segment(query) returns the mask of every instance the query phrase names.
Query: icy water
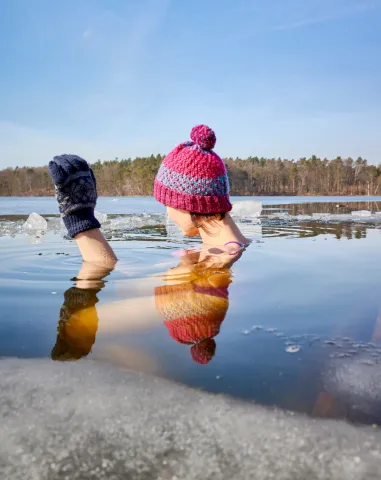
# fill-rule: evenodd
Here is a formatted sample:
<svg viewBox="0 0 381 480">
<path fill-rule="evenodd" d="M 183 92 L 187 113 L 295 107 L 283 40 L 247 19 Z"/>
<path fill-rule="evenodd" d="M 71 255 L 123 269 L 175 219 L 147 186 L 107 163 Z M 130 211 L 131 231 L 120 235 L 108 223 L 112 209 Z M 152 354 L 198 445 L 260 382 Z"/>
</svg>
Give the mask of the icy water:
<svg viewBox="0 0 381 480">
<path fill-rule="evenodd" d="M 354 422 L 381 423 L 381 413 L 370 397 L 374 368 L 379 369 L 381 361 L 381 216 L 381 198 L 277 197 L 237 198 L 234 214 L 243 232 L 254 241 L 239 257 L 213 252 L 198 252 L 198 240 L 184 240 L 166 220 L 163 209 L 151 198 L 101 198 L 97 208 L 107 216 L 103 229 L 121 261 L 113 272 L 84 269 L 74 242 L 64 237 L 54 199 L 34 198 L 0 198 L 0 356 L 48 357 L 54 360 L 101 361 L 154 374 L 216 393 L 224 393 L 270 406 L 277 406 L 317 416 L 342 417 Z M 42 231 L 27 230 L 22 226 L 30 212 L 42 213 L 48 224 Z M 345 371 L 352 372 L 350 389 L 345 382 Z M 193 253 L 180 257 L 184 248 Z M 263 201 L 262 208 L 254 200 Z"/>
</svg>

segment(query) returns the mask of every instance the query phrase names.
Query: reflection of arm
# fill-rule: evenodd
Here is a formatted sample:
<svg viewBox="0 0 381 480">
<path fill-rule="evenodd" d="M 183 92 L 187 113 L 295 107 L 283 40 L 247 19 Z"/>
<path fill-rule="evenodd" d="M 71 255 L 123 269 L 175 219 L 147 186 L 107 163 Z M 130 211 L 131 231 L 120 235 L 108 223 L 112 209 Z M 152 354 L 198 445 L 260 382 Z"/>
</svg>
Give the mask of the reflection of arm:
<svg viewBox="0 0 381 480">
<path fill-rule="evenodd" d="M 110 272 L 111 268 L 89 262 L 84 261 L 76 279 L 76 285 L 68 289 L 64 295 L 64 302 L 60 311 L 57 332 L 57 338 L 51 354 L 52 360 L 77 360 L 86 356 L 94 349 L 96 338 L 99 334 L 120 333 L 140 330 L 149 327 L 155 323 L 156 317 L 153 297 L 134 298 L 127 300 L 99 306 L 97 295 L 105 284 L 103 280 Z M 135 356 L 123 347 L 119 348 L 116 355 L 114 347 L 109 346 L 100 350 L 96 347 L 97 357 L 107 360 L 116 361 L 125 365 L 131 365 L 131 359 Z M 147 363 L 151 365 L 150 372 L 154 363 L 152 359 Z"/>
<path fill-rule="evenodd" d="M 156 279 L 146 279 L 140 292 L 137 287 L 135 279 L 131 281 L 136 284 L 132 286 L 136 291 L 136 297 L 107 304 L 97 305 L 97 312 L 99 320 L 98 333 L 116 333 L 142 330 L 161 323 L 161 319 L 157 313 L 154 296 L 140 296 L 140 293 L 147 294 L 147 287 L 152 293 L 152 288 L 157 281 Z M 187 255 L 182 258 L 179 266 L 168 271 L 164 278 L 167 285 L 189 284 L 193 281 L 196 285 L 217 288 L 230 285 L 231 280 L 230 272 L 225 269 L 217 275 L 212 275 L 216 262 L 215 256 L 206 257 L 201 265 L 196 263 L 201 255 L 197 252 L 192 255 Z M 91 288 L 96 279 L 100 279 L 113 269 L 114 265 L 101 264 L 90 262 L 84 262 L 77 278 L 77 288 Z M 231 256 L 221 255 L 217 257 L 220 264 L 226 258 L 231 262 Z M 195 265 L 200 267 L 195 269 Z"/>
<path fill-rule="evenodd" d="M 134 331 L 148 327 L 156 323 L 157 318 L 153 296 L 140 297 L 104 304 L 97 304 L 96 311 L 99 319 L 98 328 L 98 333 L 107 333 L 124 332 L 134 330 Z M 112 269 L 103 265 L 84 261 L 76 279 L 76 286 L 80 289 L 102 288 L 104 284 L 102 280 Z"/>
<path fill-rule="evenodd" d="M 80 289 L 89 289 L 96 288 L 100 290 L 105 286 L 103 280 L 113 269 L 113 267 L 108 266 L 90 262 L 84 261 L 80 269 L 76 278 L 76 287 Z"/>
<path fill-rule="evenodd" d="M 97 317 L 98 329 L 98 333 L 105 333 L 126 332 L 132 330 L 137 330 L 146 328 L 156 323 L 157 318 L 153 296 L 139 296 L 139 291 L 136 291 L 137 297 L 106 304 L 99 304 L 93 308 L 93 315 Z M 76 288 L 87 293 L 93 290 L 100 291 L 105 285 L 103 279 L 113 270 L 114 266 L 110 264 L 102 264 L 85 261 L 84 260 L 76 278 Z M 79 315 L 81 310 L 89 316 L 89 312 L 85 303 L 82 307 L 78 304 L 77 311 Z M 143 293 L 152 292 L 152 285 L 148 285 L 149 291 L 146 285 Z M 136 279 L 131 282 L 136 284 Z"/>
<path fill-rule="evenodd" d="M 157 324 L 160 324 L 160 320 L 157 314 L 155 306 L 154 296 L 147 297 L 133 298 L 108 304 L 97 306 L 97 310 L 99 319 L 98 333 L 111 333 L 137 331 L 145 329 Z"/>
<path fill-rule="evenodd" d="M 156 323 L 157 317 L 153 296 L 145 296 L 104 304 L 98 304 L 96 307 L 96 313 L 98 317 L 98 333 L 109 333 L 133 331 L 146 328 Z M 103 278 L 107 276 L 113 269 L 113 265 L 101 264 L 84 261 L 76 278 L 76 288 L 86 290 L 96 288 L 101 289 L 104 285 Z M 150 290 L 152 293 L 152 286 Z"/>
</svg>

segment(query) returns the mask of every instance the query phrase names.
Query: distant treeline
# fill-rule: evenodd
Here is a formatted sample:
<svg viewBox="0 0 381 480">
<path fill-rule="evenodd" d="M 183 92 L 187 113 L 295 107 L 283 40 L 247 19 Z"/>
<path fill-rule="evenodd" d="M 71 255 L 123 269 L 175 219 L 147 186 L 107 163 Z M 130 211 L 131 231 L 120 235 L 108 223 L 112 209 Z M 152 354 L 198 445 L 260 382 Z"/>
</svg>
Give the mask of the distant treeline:
<svg viewBox="0 0 381 480">
<path fill-rule="evenodd" d="M 303 158 L 296 160 L 250 157 L 245 159 L 224 158 L 230 181 L 232 195 L 374 195 L 381 194 L 381 166 L 369 165 L 365 159 L 359 158 L 355 160 L 351 158 L 321 159 L 314 156 L 310 158 Z M 118 159 L 93 163 L 92 167 L 96 176 L 99 194 L 107 196 L 127 196 L 138 195 L 147 196 L 152 195 L 154 178 L 164 157 L 159 155 L 148 157 L 138 157 L 134 159 Z M 16 167 L 0 171 L 0 196 L 42 196 L 54 194 L 53 185 L 46 167 Z"/>
</svg>

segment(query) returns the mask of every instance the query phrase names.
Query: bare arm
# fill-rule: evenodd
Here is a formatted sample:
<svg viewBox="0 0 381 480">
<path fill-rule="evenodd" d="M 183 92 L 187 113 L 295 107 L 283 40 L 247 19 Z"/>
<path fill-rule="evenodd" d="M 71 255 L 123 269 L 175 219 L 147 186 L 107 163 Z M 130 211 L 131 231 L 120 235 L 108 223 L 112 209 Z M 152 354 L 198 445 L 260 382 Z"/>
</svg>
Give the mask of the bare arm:
<svg viewBox="0 0 381 480">
<path fill-rule="evenodd" d="M 84 159 L 76 155 L 66 154 L 57 156 L 49 163 L 49 171 L 55 186 L 56 196 L 60 213 L 69 235 L 76 240 L 84 261 L 96 263 L 113 269 L 117 260 L 112 249 L 100 231 L 100 224 L 95 215 L 95 208 L 98 196 L 95 177 L 92 170 Z"/>
<path fill-rule="evenodd" d="M 83 232 L 82 232 L 75 236 L 75 239 L 83 259 L 86 262 L 93 263 L 111 270 L 116 266 L 117 258 L 113 250 L 99 229 L 93 229 Z"/>
</svg>

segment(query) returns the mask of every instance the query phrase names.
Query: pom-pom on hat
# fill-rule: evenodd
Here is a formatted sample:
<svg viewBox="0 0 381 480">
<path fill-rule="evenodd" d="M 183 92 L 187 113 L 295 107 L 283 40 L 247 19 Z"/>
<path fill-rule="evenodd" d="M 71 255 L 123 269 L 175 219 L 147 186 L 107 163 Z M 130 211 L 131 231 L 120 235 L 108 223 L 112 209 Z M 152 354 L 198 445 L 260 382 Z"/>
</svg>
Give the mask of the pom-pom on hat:
<svg viewBox="0 0 381 480">
<path fill-rule="evenodd" d="M 216 136 L 213 130 L 205 125 L 198 125 L 193 128 L 190 135 L 191 141 L 183 143 L 174 148 L 165 158 L 156 177 L 154 187 L 154 195 L 157 201 L 165 205 L 176 209 L 203 214 L 229 212 L 232 208 L 229 197 L 229 183 L 226 168 L 222 160 L 213 150 L 216 143 Z"/>
</svg>

